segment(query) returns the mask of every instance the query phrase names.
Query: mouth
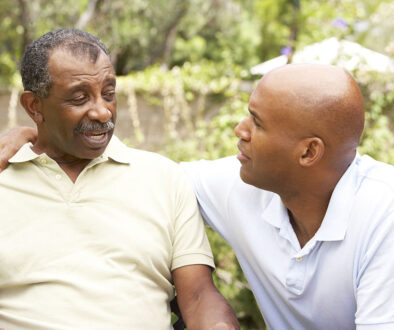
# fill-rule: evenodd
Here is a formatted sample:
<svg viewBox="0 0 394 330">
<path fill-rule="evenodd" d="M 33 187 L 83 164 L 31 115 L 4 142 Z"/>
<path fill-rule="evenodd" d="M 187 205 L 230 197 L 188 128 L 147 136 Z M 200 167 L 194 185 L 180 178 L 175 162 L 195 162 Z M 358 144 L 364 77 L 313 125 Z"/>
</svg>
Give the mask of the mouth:
<svg viewBox="0 0 394 330">
<path fill-rule="evenodd" d="M 86 131 L 80 133 L 85 142 L 89 147 L 98 148 L 105 146 L 108 142 L 110 135 L 110 131 L 96 131 L 92 132 L 90 131 Z"/>
<path fill-rule="evenodd" d="M 239 143 L 237 145 L 240 152 L 238 153 L 237 158 L 240 162 L 244 162 L 250 160 L 250 157 L 245 154 L 241 147 L 241 142 L 237 142 Z"/>
</svg>

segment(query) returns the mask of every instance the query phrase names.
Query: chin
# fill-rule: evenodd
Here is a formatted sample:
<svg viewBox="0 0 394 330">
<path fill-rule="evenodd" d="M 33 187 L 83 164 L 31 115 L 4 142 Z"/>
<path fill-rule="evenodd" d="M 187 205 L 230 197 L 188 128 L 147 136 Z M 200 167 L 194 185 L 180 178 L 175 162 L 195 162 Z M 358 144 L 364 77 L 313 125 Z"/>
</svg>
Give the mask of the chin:
<svg viewBox="0 0 394 330">
<path fill-rule="evenodd" d="M 250 176 L 247 172 L 243 167 L 241 167 L 240 172 L 240 177 L 242 181 L 248 184 L 252 184 L 253 180 L 251 180 Z"/>
<path fill-rule="evenodd" d="M 100 147 L 102 148 L 93 149 L 79 148 L 78 152 L 75 153 L 75 157 L 82 159 L 92 160 L 93 159 L 100 157 L 104 152 L 106 148 L 107 147 Z"/>
<path fill-rule="evenodd" d="M 241 167 L 240 172 L 240 176 L 241 180 L 245 183 L 253 186 L 260 189 L 271 191 L 274 191 L 268 187 L 266 183 L 262 182 L 258 179 L 260 178 L 261 180 L 261 177 L 247 171 Z"/>
<path fill-rule="evenodd" d="M 82 159 L 93 159 L 101 156 L 107 147 L 112 137 L 114 131 L 109 131 L 98 139 L 94 139 L 86 135 L 80 133 L 75 135 L 74 143 L 73 144 L 75 152 L 75 156 Z"/>
</svg>

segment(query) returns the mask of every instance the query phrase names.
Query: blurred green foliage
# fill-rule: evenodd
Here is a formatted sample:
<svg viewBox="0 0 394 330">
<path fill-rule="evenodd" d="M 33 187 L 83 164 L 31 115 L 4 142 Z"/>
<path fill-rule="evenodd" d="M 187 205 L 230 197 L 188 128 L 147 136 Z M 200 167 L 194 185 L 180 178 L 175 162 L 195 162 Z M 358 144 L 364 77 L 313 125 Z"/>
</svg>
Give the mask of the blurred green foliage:
<svg viewBox="0 0 394 330">
<path fill-rule="evenodd" d="M 389 0 L 134 0 L 0 0 L 0 88 L 19 87 L 20 81 L 17 70 L 23 50 L 31 41 L 49 30 L 62 27 L 79 27 L 101 38 L 108 47 L 118 78 L 118 93 L 126 98 L 133 123 L 134 137 L 129 137 L 133 146 L 153 148 L 144 144 L 144 130 L 139 124 L 137 98 L 142 98 L 165 113 L 166 134 L 161 145 L 156 150 L 177 161 L 218 158 L 236 153 L 237 139 L 233 133 L 234 126 L 247 114 L 248 98 L 256 79 L 248 73 L 251 66 L 279 55 L 284 46 L 294 50 L 329 37 L 346 38 L 388 55 L 394 56 L 394 42 L 392 38 L 394 31 L 394 4 Z M 393 73 L 375 73 L 356 69 L 353 73 L 365 96 L 366 124 L 359 151 L 394 165 L 394 85 Z M 215 232 L 207 229 L 218 267 L 215 273 L 215 282 L 236 311 L 243 329 L 265 329 L 264 323 L 246 281 L 231 249 Z"/>
<path fill-rule="evenodd" d="M 359 153 L 368 154 L 374 158 L 394 165 L 394 73 L 389 73 L 383 74 L 355 72 L 355 73 L 364 96 L 366 111 L 366 122 L 364 132 L 359 149 Z"/>
</svg>

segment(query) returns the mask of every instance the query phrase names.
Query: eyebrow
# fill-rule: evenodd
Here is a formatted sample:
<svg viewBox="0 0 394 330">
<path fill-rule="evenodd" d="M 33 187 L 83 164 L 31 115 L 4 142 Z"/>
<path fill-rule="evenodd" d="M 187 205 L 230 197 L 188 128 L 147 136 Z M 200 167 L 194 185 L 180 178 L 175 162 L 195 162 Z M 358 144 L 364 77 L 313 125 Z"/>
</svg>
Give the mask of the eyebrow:
<svg viewBox="0 0 394 330">
<path fill-rule="evenodd" d="M 73 93 L 81 90 L 85 88 L 89 87 L 89 84 L 85 83 L 81 83 L 71 88 L 70 92 Z M 107 85 L 116 86 L 116 79 L 112 77 L 108 78 L 107 77 L 104 81 L 104 84 Z"/>
<path fill-rule="evenodd" d="M 252 116 L 253 116 L 258 120 L 262 122 L 262 119 L 258 116 L 256 112 L 255 112 L 249 108 L 248 109 L 248 110 Z"/>
<path fill-rule="evenodd" d="M 104 82 L 107 84 L 108 83 L 110 85 L 116 86 L 116 78 L 112 77 L 108 78 L 106 78 Z"/>
<path fill-rule="evenodd" d="M 79 84 L 71 88 L 70 93 L 73 93 L 83 89 L 89 86 L 87 85 L 89 84 L 84 83 L 80 83 L 82 84 Z"/>
</svg>

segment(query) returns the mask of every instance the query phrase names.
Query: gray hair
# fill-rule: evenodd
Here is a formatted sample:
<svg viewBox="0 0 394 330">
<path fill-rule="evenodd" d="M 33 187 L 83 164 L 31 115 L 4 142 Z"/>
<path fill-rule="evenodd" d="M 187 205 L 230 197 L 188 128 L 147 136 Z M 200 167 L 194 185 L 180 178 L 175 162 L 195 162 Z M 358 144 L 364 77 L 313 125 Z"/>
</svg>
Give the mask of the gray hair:
<svg viewBox="0 0 394 330">
<path fill-rule="evenodd" d="M 25 91 L 30 91 L 40 97 L 45 98 L 49 95 L 49 91 L 52 85 L 51 78 L 48 71 L 48 61 L 51 52 L 57 49 L 64 49 L 70 52 L 73 56 L 87 58 L 94 64 L 102 51 L 109 57 L 109 53 L 104 44 L 98 39 L 89 33 L 76 29 L 58 29 L 49 32 L 43 35 L 34 41 L 28 46 L 23 55 L 20 70 Z"/>
</svg>

